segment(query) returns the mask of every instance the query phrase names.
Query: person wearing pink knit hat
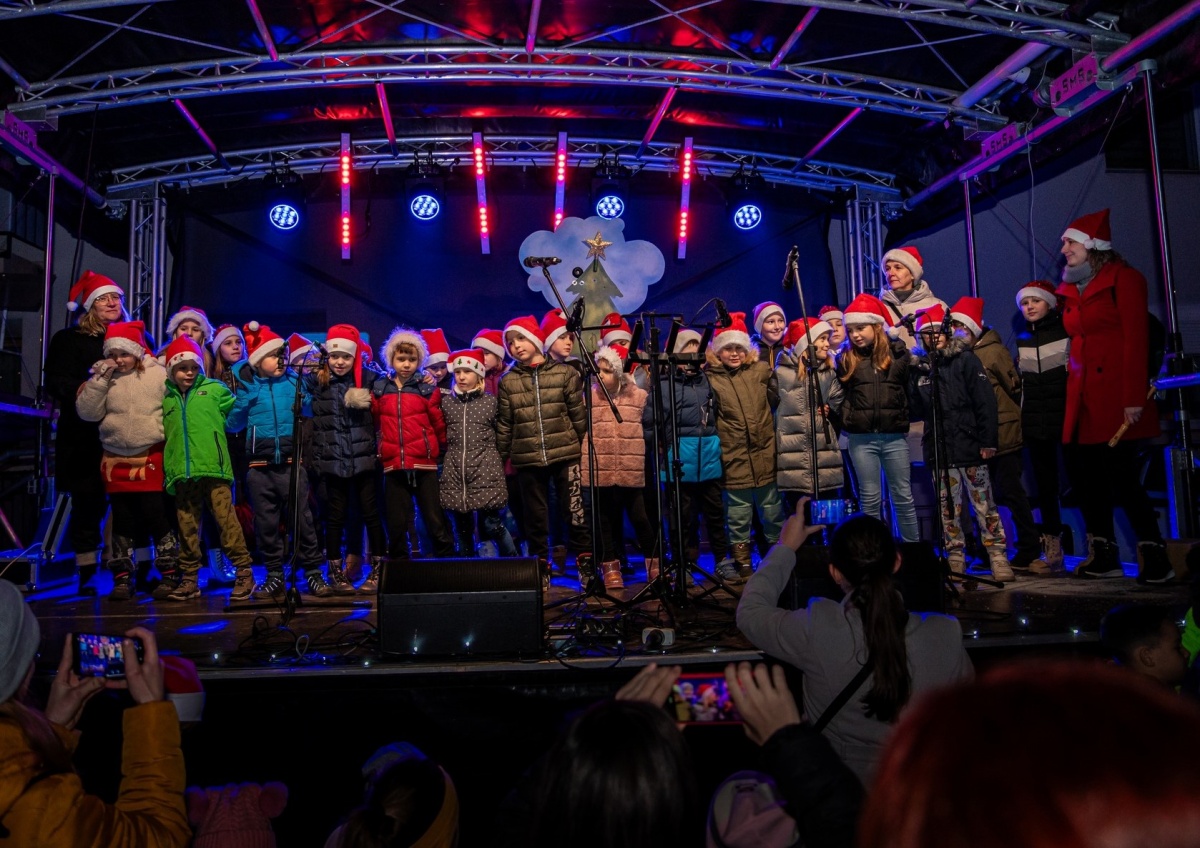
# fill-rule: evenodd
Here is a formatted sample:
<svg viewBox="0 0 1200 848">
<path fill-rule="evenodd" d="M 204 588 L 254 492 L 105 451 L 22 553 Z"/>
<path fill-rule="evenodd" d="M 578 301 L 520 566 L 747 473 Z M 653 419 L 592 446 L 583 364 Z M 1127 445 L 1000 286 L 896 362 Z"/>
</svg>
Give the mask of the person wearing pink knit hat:
<svg viewBox="0 0 1200 848">
<path fill-rule="evenodd" d="M 1139 582 L 1161 583 L 1175 579 L 1167 557 L 1156 512 L 1140 480 L 1141 462 L 1138 455 L 1140 441 L 1160 435 L 1159 413 L 1148 387 L 1162 360 L 1152 363 L 1146 353 L 1152 350 L 1146 279 L 1115 252 L 1108 209 L 1078 217 L 1062 234 L 1063 280 L 1055 292 L 1071 342 L 1063 438 L 1073 490 L 1081 495 L 1081 509 L 1091 542 L 1089 557 L 1074 574 L 1094 578 L 1121 577 L 1124 573 L 1118 550 L 1113 517 L 1117 505 L 1123 506 L 1138 541 Z"/>
</svg>

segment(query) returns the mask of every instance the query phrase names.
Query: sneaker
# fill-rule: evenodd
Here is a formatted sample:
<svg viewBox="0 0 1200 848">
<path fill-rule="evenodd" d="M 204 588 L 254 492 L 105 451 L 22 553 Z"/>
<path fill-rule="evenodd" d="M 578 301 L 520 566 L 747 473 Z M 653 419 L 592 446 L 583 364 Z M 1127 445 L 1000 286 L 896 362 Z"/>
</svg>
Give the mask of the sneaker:
<svg viewBox="0 0 1200 848">
<path fill-rule="evenodd" d="M 109 601 L 121 602 L 131 600 L 134 596 L 134 585 L 132 577 L 129 573 L 115 575 L 113 588 L 108 597 Z"/>
<path fill-rule="evenodd" d="M 1042 556 L 1031 563 L 1029 570 L 1032 575 L 1041 576 L 1053 576 L 1063 574 L 1065 570 L 1061 538 L 1056 535 L 1042 535 Z"/>
<path fill-rule="evenodd" d="M 1119 578 L 1124 576 L 1124 571 L 1117 546 L 1102 537 L 1092 537 L 1091 541 L 1092 553 L 1090 560 L 1080 565 L 1074 573 L 1078 577 L 1097 579 Z"/>
<path fill-rule="evenodd" d="M 991 574 L 994 579 L 1003 583 L 1013 582 L 1016 579 L 1015 574 L 1006 556 L 1006 551 L 1002 548 L 995 548 L 988 551 L 988 557 Z"/>
<path fill-rule="evenodd" d="M 200 597 L 201 593 L 196 577 L 193 575 L 187 575 L 182 578 L 178 585 L 166 596 L 165 600 L 176 602 L 180 602 L 189 601 Z"/>
<path fill-rule="evenodd" d="M 268 571 L 266 580 L 255 587 L 252 593 L 252 598 L 256 600 L 273 600 L 282 603 L 286 594 L 286 588 L 282 571 Z"/>
<path fill-rule="evenodd" d="M 151 594 L 154 600 L 166 600 L 171 593 L 178 587 L 182 579 L 182 574 L 178 570 L 162 574 L 162 578 Z"/>
<path fill-rule="evenodd" d="M 1138 544 L 1139 573 L 1137 579 L 1138 584 L 1161 584 L 1171 582 L 1175 577 L 1175 573 L 1167 557 L 1165 546 L 1161 543 L 1144 542 Z"/>
<path fill-rule="evenodd" d="M 336 560 L 330 560 L 328 563 L 328 582 L 334 593 L 341 595 L 348 595 L 355 594 L 357 590 L 349 579 L 343 567 L 342 561 Z"/>
<path fill-rule="evenodd" d="M 745 581 L 736 562 L 730 558 L 725 558 L 715 566 L 715 573 L 723 582 L 737 584 Z"/>
<path fill-rule="evenodd" d="M 249 567 L 241 567 L 237 569 L 235 582 L 230 595 L 230 601 L 244 601 L 250 599 L 255 587 L 252 569 Z"/>
<path fill-rule="evenodd" d="M 315 567 L 311 567 L 305 570 L 305 582 L 309 594 L 317 598 L 326 598 L 334 595 L 334 590 L 326 581 L 319 568 Z"/>
<path fill-rule="evenodd" d="M 494 541 L 489 540 L 485 540 L 478 543 L 476 547 L 477 557 L 485 559 L 494 559 L 499 557 L 499 552 L 498 547 Z"/>
</svg>

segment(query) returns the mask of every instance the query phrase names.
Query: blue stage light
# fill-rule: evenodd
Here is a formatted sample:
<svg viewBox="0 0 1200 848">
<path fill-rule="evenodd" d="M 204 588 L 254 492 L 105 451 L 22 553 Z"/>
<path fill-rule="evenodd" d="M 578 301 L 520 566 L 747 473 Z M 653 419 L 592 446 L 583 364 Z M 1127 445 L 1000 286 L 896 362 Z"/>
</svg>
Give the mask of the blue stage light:
<svg viewBox="0 0 1200 848">
<path fill-rule="evenodd" d="M 737 208 L 734 213 L 733 218 L 735 225 L 742 230 L 750 230 L 758 226 L 761 222 L 763 216 L 761 208 L 755 204 L 747 203 Z"/>
<path fill-rule="evenodd" d="M 613 194 L 609 194 L 601 197 L 597 202 L 595 208 L 597 214 L 604 219 L 614 219 L 622 216 L 625 206 L 624 202 L 621 197 Z"/>
<path fill-rule="evenodd" d="M 419 220 L 426 221 L 430 221 L 437 217 L 440 212 L 440 204 L 436 198 L 429 194 L 421 194 L 414 197 L 410 204 L 410 212 Z"/>
<path fill-rule="evenodd" d="M 269 219 L 272 225 L 278 229 L 283 230 L 290 230 L 295 228 L 299 224 L 300 216 L 298 209 L 293 205 L 286 203 L 277 203 L 270 208 L 269 213 Z"/>
</svg>

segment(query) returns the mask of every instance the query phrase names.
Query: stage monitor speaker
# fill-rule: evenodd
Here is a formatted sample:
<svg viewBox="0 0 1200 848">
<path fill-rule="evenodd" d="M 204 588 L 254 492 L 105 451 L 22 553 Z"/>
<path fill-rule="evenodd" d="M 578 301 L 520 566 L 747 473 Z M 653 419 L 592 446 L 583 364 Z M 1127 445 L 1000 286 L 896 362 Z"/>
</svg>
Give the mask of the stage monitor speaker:
<svg viewBox="0 0 1200 848">
<path fill-rule="evenodd" d="M 507 558 L 499 559 L 449 559 L 389 560 L 383 566 L 378 603 L 380 642 L 382 652 L 418 657 L 521 655 L 536 656 L 543 651 L 543 625 L 541 579 L 537 558 Z"/>
<path fill-rule="evenodd" d="M 895 577 L 908 610 L 920 612 L 945 612 L 945 598 L 939 562 L 932 544 L 924 542 L 898 544 L 901 555 L 901 567 Z M 812 597 L 822 597 L 840 601 L 844 594 L 829 574 L 830 555 L 828 546 L 803 546 L 798 554 L 796 566 L 779 599 L 779 607 L 793 610 L 807 606 Z"/>
</svg>

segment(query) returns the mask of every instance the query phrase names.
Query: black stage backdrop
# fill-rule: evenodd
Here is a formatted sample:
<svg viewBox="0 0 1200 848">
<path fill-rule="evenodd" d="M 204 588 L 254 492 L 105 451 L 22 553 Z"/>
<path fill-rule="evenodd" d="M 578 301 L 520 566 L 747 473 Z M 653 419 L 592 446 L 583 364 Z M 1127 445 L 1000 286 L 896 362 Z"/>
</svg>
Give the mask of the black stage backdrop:
<svg viewBox="0 0 1200 848">
<path fill-rule="evenodd" d="M 489 210 L 492 223 L 491 255 L 480 254 L 473 180 L 458 168 L 447 183 L 442 214 L 431 224 L 418 223 L 408 212 L 403 179 L 390 174 L 355 173 L 353 259 L 343 263 L 338 243 L 340 211 L 333 174 L 305 178 L 309 197 L 303 224 L 292 232 L 279 232 L 269 224 L 260 190 L 252 186 L 197 190 L 169 196 L 173 266 L 170 312 L 185 304 L 204 308 L 215 325 L 259 320 L 281 334 L 322 332 L 333 323 L 350 322 L 368 335 L 375 350 L 395 324 L 444 328 L 451 346 L 464 346 L 480 327 L 500 327 L 511 317 L 532 313 L 540 317 L 551 307 L 541 295 L 530 290 L 516 256 L 521 243 L 532 231 L 551 228 L 553 193 L 548 170 L 505 168 L 489 174 Z M 781 290 L 787 249 L 798 244 L 802 280 L 810 313 L 837 300 L 827 234 L 832 206 L 826 198 L 791 189 L 768 189 L 763 223 L 749 233 L 735 229 L 723 192 L 728 181 L 696 177 L 692 193 L 691 228 L 686 260 L 676 260 L 679 181 L 663 174 L 640 174 L 627 197 L 624 238 L 653 241 L 667 258 L 663 279 L 651 286 L 643 310 L 681 313 L 687 321 L 710 297 L 724 297 L 730 309 L 750 312 L 758 301 L 777 300 L 791 319 L 800 316 L 797 292 Z M 587 218 L 593 214 L 587 185 L 568 187 L 566 215 Z M 698 320 L 712 320 L 710 308 Z"/>
</svg>

